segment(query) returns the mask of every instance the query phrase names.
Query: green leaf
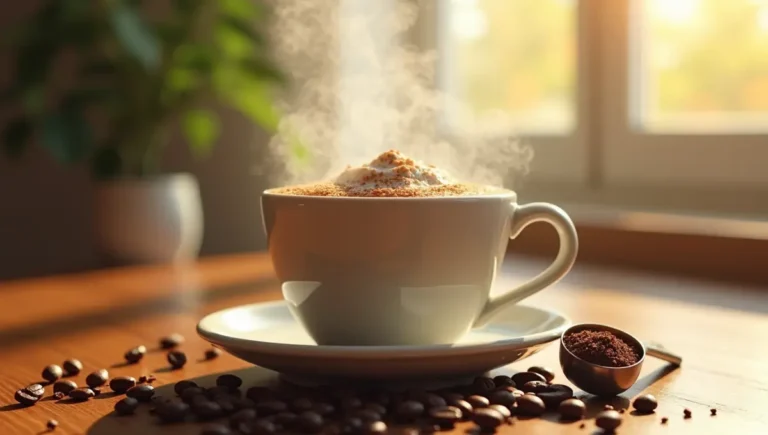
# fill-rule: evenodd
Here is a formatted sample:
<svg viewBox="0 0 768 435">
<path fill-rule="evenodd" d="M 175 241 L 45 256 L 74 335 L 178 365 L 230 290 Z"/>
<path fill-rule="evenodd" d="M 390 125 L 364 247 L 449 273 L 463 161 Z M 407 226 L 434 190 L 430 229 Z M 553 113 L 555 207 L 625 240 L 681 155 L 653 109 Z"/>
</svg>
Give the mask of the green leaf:
<svg viewBox="0 0 768 435">
<path fill-rule="evenodd" d="M 149 71 L 155 70 L 159 67 L 161 54 L 159 44 L 154 34 L 137 12 L 137 10 L 125 4 L 119 4 L 112 9 L 110 16 L 110 21 L 118 39 L 125 49 Z"/>
<path fill-rule="evenodd" d="M 281 70 L 275 65 L 266 59 L 260 58 L 250 58 L 248 59 L 244 59 L 240 64 L 242 69 L 250 75 L 252 79 L 271 81 L 282 83 L 286 80 Z"/>
<path fill-rule="evenodd" d="M 91 171 L 94 177 L 98 179 L 108 179 L 116 177 L 121 173 L 122 165 L 122 158 L 116 149 L 111 146 L 102 146 L 95 150 L 91 160 Z"/>
<path fill-rule="evenodd" d="M 197 71 L 206 72 L 210 71 L 213 67 L 215 54 L 210 47 L 200 44 L 187 43 L 180 46 L 173 52 L 173 64 L 178 67 Z"/>
<path fill-rule="evenodd" d="M 21 156 L 33 131 L 32 125 L 29 119 L 25 117 L 18 117 L 9 122 L 5 127 L 3 131 L 3 148 L 6 154 L 10 158 L 17 158 Z"/>
<path fill-rule="evenodd" d="M 262 5 L 251 0 L 219 0 L 219 4 L 222 11 L 228 15 L 245 18 L 260 17 L 264 11 Z"/>
<path fill-rule="evenodd" d="M 216 26 L 214 35 L 217 46 L 221 52 L 225 57 L 242 58 L 253 55 L 255 50 L 255 46 L 249 38 L 231 27 L 220 23 Z"/>
<path fill-rule="evenodd" d="M 49 150 L 56 159 L 63 163 L 73 163 L 78 161 L 85 157 L 89 152 L 92 146 L 92 139 L 90 127 L 80 112 L 63 112 L 48 115 L 43 119 L 42 128 L 42 145 Z"/>
<path fill-rule="evenodd" d="M 266 39 L 262 34 L 257 32 L 253 23 L 242 19 L 240 17 L 226 16 L 222 18 L 222 23 L 235 32 L 246 38 L 253 44 L 257 46 L 264 46 Z"/>
<path fill-rule="evenodd" d="M 217 138 L 219 134 L 219 120 L 215 113 L 207 110 L 196 109 L 188 111 L 184 116 L 183 123 L 183 131 L 186 138 L 194 155 L 198 157 L 203 157 L 210 154 L 214 142 Z"/>
</svg>

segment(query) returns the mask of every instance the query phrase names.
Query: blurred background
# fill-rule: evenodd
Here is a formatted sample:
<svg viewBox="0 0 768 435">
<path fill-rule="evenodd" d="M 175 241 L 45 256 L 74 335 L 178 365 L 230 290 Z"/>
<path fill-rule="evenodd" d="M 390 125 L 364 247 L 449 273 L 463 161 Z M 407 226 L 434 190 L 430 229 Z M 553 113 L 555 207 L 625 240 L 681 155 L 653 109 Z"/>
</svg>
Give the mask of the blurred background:
<svg viewBox="0 0 768 435">
<path fill-rule="evenodd" d="M 536 150 L 531 172 L 519 190 L 521 201 L 552 201 L 564 207 L 579 225 L 582 243 L 581 261 L 765 283 L 768 279 L 763 260 L 768 254 L 768 0 L 424 0 L 416 27 L 415 42 L 439 53 L 436 85 L 465 104 L 474 120 L 499 110 L 514 120 L 515 132 Z M 240 88 L 251 104 L 221 91 L 215 100 L 184 87 L 171 87 L 182 100 L 189 91 L 202 99 L 198 108 L 159 102 L 182 127 L 168 129 L 161 151 L 152 157 L 163 174 L 188 173 L 194 177 L 150 183 L 155 173 L 122 168 L 106 177 L 94 177 L 93 167 L 110 169 L 110 159 L 83 154 L 86 164 L 62 164 L 55 128 L 52 139 L 42 120 L 42 133 L 24 136 L 24 150 L 20 153 L 18 113 L 30 110 L 30 91 L 9 94 L 0 113 L 6 156 L 0 160 L 0 279 L 86 270 L 112 264 L 103 257 L 107 244 L 114 256 L 150 261 L 188 255 L 207 256 L 265 249 L 258 198 L 261 191 L 272 184 L 269 173 L 253 171 L 256 163 L 266 158 L 270 127 L 267 99 L 254 84 L 279 82 L 269 63 L 249 64 L 244 72 L 252 81 Z M 219 65 L 252 61 L 237 45 L 261 49 L 260 23 L 255 34 L 241 28 L 263 18 L 238 1 L 224 1 L 219 28 L 245 32 L 245 41 L 218 33 L 234 47 L 225 59 L 213 56 L 203 73 L 212 82 L 237 83 L 238 71 L 217 71 Z M 129 57 L 117 70 L 142 76 L 151 66 L 151 41 L 144 40 L 134 15 L 111 11 L 102 21 L 112 26 L 111 34 Z M 554 256 L 557 237 L 546 226 L 535 225 L 510 245 L 515 254 Z M 13 2 L 0 2 L 0 29 L 5 30 L 39 13 L 47 1 Z M 19 77 L 20 43 L 10 39 L 0 51 L 0 89 L 23 82 Z M 185 1 L 177 1 L 172 6 L 140 9 L 157 23 L 184 23 Z M 446 111 L 446 126 L 460 130 L 466 121 L 461 114 Z M 134 204 L 142 213 L 121 208 L 120 216 L 107 216 L 115 204 Z M 32 39 L 54 28 L 28 25 L 26 37 Z M 168 38 L 160 34 L 160 47 L 192 41 Z M 47 71 L 46 77 L 66 75 L 66 68 Z M 38 61 L 51 53 L 43 50 L 31 56 Z M 138 223 L 126 234 L 125 219 Z M 37 61 L 34 71 L 54 66 Z M 130 110 L 111 107 L 119 114 Z M 123 235 L 109 228 L 121 227 Z"/>
</svg>

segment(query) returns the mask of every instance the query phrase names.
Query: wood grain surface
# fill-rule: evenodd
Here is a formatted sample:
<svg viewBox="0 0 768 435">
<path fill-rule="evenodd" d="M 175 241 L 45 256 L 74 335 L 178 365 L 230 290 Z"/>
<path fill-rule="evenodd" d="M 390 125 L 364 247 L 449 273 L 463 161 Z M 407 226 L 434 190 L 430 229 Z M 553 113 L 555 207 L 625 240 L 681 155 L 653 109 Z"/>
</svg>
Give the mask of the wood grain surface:
<svg viewBox="0 0 768 435">
<path fill-rule="evenodd" d="M 0 434 L 44 434 L 46 421 L 54 418 L 60 423 L 54 434 L 122 435 L 127 434 L 199 434 L 201 424 L 159 425 L 144 407 L 133 417 L 116 417 L 111 411 L 118 398 L 105 387 L 103 394 L 87 403 L 69 404 L 52 400 L 50 386 L 44 399 L 33 407 L 22 408 L 13 401 L 14 390 L 40 380 L 40 372 L 47 364 L 61 364 L 66 358 L 79 358 L 85 365 L 84 373 L 71 379 L 82 385 L 87 372 L 106 367 L 112 376 L 154 374 L 159 394 L 172 395 L 172 382 L 190 378 L 209 386 L 218 374 L 231 371 L 245 378 L 247 386 L 274 381 L 275 374 L 226 355 L 211 361 L 200 361 L 208 345 L 195 334 L 195 324 L 203 315 L 230 306 L 280 297 L 268 258 L 263 253 L 210 259 L 188 267 L 139 267 L 0 284 Z M 683 367 L 672 371 L 660 361 L 648 359 L 636 387 L 608 402 L 626 408 L 633 397 L 641 393 L 655 393 L 660 403 L 657 413 L 641 416 L 626 412 L 619 433 L 666 434 L 767 434 L 768 430 L 768 292 L 653 276 L 631 276 L 604 270 L 577 268 L 566 281 L 529 299 L 526 303 L 553 307 L 579 322 L 607 323 L 628 330 L 642 339 L 652 339 L 685 356 Z M 501 427 L 499 434 L 597 434 L 593 419 L 572 423 L 561 423 L 554 414 L 539 419 L 516 419 L 513 425 Z M 191 360 L 182 370 L 168 371 L 164 353 L 156 349 L 159 336 L 177 331 L 187 338 L 182 348 Z M 558 381 L 566 382 L 558 367 L 557 346 L 553 344 L 537 355 L 504 368 L 499 373 L 514 373 L 535 364 L 557 367 Z M 514 260 L 504 268 L 498 287 L 504 288 L 531 275 L 540 264 Z M 139 364 L 127 366 L 121 364 L 123 352 L 142 343 L 151 350 Z M 592 417 L 607 402 L 576 392 L 587 399 Z M 692 409 L 693 419 L 683 419 L 684 408 Z M 464 433 L 471 424 L 461 424 L 454 433 Z M 717 407 L 718 415 L 711 418 L 709 408 Z M 659 423 L 663 416 L 670 418 L 667 425 Z"/>
</svg>

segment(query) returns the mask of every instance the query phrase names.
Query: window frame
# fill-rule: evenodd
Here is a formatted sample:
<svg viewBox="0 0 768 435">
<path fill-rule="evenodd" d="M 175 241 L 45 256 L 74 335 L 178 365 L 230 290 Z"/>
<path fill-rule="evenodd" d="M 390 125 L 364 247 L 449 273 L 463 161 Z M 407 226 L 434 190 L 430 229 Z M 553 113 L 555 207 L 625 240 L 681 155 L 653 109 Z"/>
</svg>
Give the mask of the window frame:
<svg viewBox="0 0 768 435">
<path fill-rule="evenodd" d="M 570 136 L 522 135 L 535 148 L 532 169 L 523 190 L 533 198 L 583 203 L 587 202 L 643 209 L 674 206 L 679 211 L 768 214 L 768 135 L 753 132 L 735 133 L 697 134 L 640 132 L 632 126 L 631 89 L 637 78 L 630 76 L 633 61 L 631 39 L 640 30 L 630 20 L 641 0 L 577 0 L 576 127 Z M 415 0 L 422 7 L 417 29 L 419 45 L 427 49 L 439 49 L 441 23 L 445 23 L 447 3 L 437 0 Z M 445 63 L 443 58 L 437 72 L 439 86 Z"/>
</svg>

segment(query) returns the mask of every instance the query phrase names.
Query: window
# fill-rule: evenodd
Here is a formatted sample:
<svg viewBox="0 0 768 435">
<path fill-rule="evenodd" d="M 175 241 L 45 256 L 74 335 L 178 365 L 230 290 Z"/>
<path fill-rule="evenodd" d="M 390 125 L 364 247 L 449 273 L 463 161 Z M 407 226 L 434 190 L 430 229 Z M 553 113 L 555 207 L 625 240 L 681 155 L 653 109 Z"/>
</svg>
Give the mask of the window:
<svg viewBox="0 0 768 435">
<path fill-rule="evenodd" d="M 644 189 L 664 196 L 676 192 L 689 199 L 685 192 L 733 192 L 749 201 L 768 197 L 768 0 L 433 0 L 435 20 L 425 20 L 425 32 L 436 35 L 434 42 L 441 56 L 439 85 L 468 106 L 468 114 L 446 113 L 448 124 L 461 129 L 466 115 L 480 120 L 497 110 L 511 117 L 515 128 L 508 133 L 525 136 L 535 149 L 533 180 L 539 183 L 558 183 L 594 192 Z"/>
</svg>

